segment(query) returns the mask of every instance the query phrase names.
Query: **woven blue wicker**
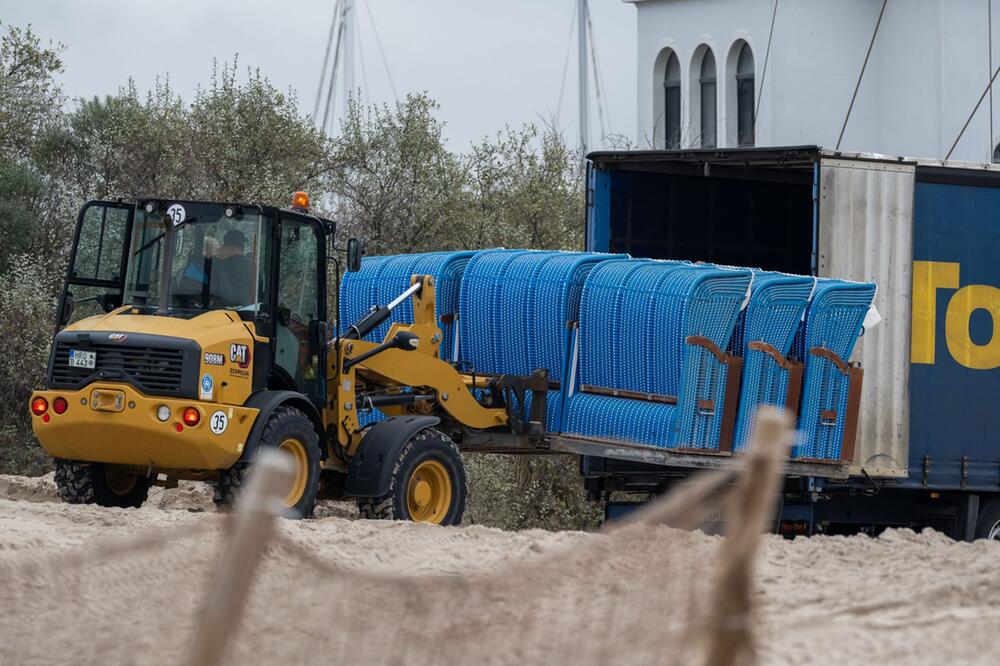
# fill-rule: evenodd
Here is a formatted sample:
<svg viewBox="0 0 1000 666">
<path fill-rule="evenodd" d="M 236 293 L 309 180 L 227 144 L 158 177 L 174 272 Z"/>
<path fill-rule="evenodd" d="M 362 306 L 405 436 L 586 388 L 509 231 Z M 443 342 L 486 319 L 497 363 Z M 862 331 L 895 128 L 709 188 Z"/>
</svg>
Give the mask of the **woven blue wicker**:
<svg viewBox="0 0 1000 666">
<path fill-rule="evenodd" d="M 788 357 L 795 334 L 803 317 L 814 282 L 810 277 L 754 270 L 749 301 L 738 318 L 731 346 L 732 353 L 744 357 L 743 372 L 741 382 L 741 398 L 734 431 L 734 451 L 746 449 L 757 407 L 764 404 L 782 407 L 787 403 L 788 370 L 783 368 L 766 352 L 748 349 L 749 342 L 762 342 L 772 346 L 784 357 Z"/>
<path fill-rule="evenodd" d="M 593 269 L 585 282 L 581 305 L 579 379 L 580 385 L 677 397 L 677 404 L 574 392 L 566 401 L 567 432 L 593 437 L 625 440 L 662 447 L 717 448 L 724 398 L 726 368 L 708 350 L 686 343 L 687 336 L 705 336 L 723 350 L 727 347 L 750 277 L 750 271 L 720 269 L 712 266 L 645 260 L 605 261 Z M 713 410 L 697 408 L 702 400 L 713 400 Z"/>
<path fill-rule="evenodd" d="M 487 374 L 504 374 L 527 375 L 536 369 L 548 370 L 550 382 L 559 382 L 559 388 L 550 390 L 547 396 L 547 429 L 551 432 L 560 432 L 565 378 L 570 352 L 568 323 L 577 320 L 584 280 L 594 266 L 613 257 L 608 255 L 546 251 L 491 250 L 478 253 L 471 261 L 463 277 L 460 312 L 463 367 Z"/>
<path fill-rule="evenodd" d="M 795 457 L 836 460 L 840 459 L 849 384 L 849 378 L 829 359 L 809 353 L 815 347 L 824 347 L 833 351 L 844 361 L 848 360 L 862 331 L 862 324 L 876 291 L 874 284 L 849 282 L 831 279 L 819 279 L 806 313 L 806 317 L 793 344 L 796 354 L 805 361 L 802 400 L 799 419 L 799 440 L 792 453 Z M 824 412 L 831 412 L 836 415 L 832 420 L 821 417 Z"/>
<path fill-rule="evenodd" d="M 453 360 L 456 325 L 443 323 L 441 319 L 447 315 L 457 315 L 461 277 L 474 251 L 457 252 L 441 252 L 384 257 L 378 256 L 364 257 L 360 272 L 346 273 L 341 283 L 340 298 L 340 316 L 342 330 L 362 317 L 375 305 L 385 305 L 410 286 L 412 274 L 432 275 L 435 279 L 436 303 L 436 317 L 443 334 L 440 352 L 442 359 Z M 371 341 L 383 340 L 393 322 L 412 323 L 413 312 L 411 300 L 407 299 L 395 309 L 390 317 L 365 338 Z"/>
<path fill-rule="evenodd" d="M 391 257 L 381 256 L 372 256 L 362 258 L 361 269 L 357 272 L 348 272 L 343 275 L 340 285 L 339 298 L 339 315 L 342 334 L 346 331 L 347 327 L 361 319 L 364 315 L 377 301 L 379 278 L 381 267 Z M 369 339 L 375 339 L 371 335 Z"/>
</svg>

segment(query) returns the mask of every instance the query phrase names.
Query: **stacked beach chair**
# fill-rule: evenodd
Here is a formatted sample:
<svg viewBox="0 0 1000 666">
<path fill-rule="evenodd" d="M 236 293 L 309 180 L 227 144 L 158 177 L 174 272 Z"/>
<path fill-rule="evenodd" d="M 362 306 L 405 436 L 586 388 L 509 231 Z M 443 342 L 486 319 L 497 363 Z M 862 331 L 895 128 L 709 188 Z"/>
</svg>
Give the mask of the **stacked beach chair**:
<svg viewBox="0 0 1000 666">
<path fill-rule="evenodd" d="M 749 297 L 738 319 L 731 348 L 734 353 L 744 358 L 740 405 L 737 413 L 733 444 L 736 451 L 744 450 L 748 444 L 753 422 L 753 416 L 760 405 L 771 405 L 797 412 L 802 378 L 802 364 L 789 356 L 793 341 L 803 319 L 815 281 L 810 277 L 755 270 L 753 274 Z"/>
<path fill-rule="evenodd" d="M 549 432 L 559 432 L 562 427 L 562 404 L 570 358 L 572 326 L 578 318 L 579 305 L 585 279 L 594 268 L 614 257 L 610 255 L 545 251 L 494 250 L 476 253 L 463 276 L 460 311 L 461 369 L 483 375 L 508 374 L 526 376 L 539 368 L 547 371 L 550 386 L 546 401 L 546 427 Z M 525 409 L 531 408 L 529 394 Z"/>
<path fill-rule="evenodd" d="M 645 260 L 630 260 L 604 263 L 593 270 L 583 289 L 580 319 L 578 381 L 566 401 L 566 433 L 585 437 L 623 440 L 659 447 L 691 449 L 718 449 L 726 408 L 726 389 L 732 362 L 725 352 L 750 279 L 750 272 L 722 269 L 705 265 Z"/>
<path fill-rule="evenodd" d="M 347 274 L 342 282 L 340 306 L 342 326 L 361 318 L 374 304 L 386 304 L 409 286 L 413 274 L 435 275 L 437 318 L 443 334 L 440 356 L 480 380 L 474 392 L 483 403 L 495 403 L 496 396 L 483 387 L 496 375 L 528 376 L 537 370 L 547 371 L 545 430 L 573 437 L 710 454 L 738 453 L 747 447 L 756 408 L 765 404 L 784 408 L 797 417 L 801 434 L 792 455 L 800 459 L 838 461 L 851 457 L 862 371 L 848 362 L 875 293 L 875 285 L 707 264 L 630 258 L 620 255 L 503 249 L 493 250 L 364 258 L 361 272 Z M 383 339 L 392 321 L 412 322 L 412 304 L 406 301 L 369 339 Z M 375 409 L 362 418 L 362 424 L 383 418 Z M 531 392 L 523 405 L 513 405 L 530 415 Z"/>
<path fill-rule="evenodd" d="M 860 395 L 860 368 L 850 366 L 849 360 L 876 292 L 875 284 L 829 279 L 819 279 L 812 295 L 803 324 L 798 331 L 794 344 L 795 352 L 805 365 L 799 423 L 799 440 L 793 452 L 793 457 L 823 460 L 849 459 L 843 448 L 847 431 L 850 446 L 853 442 L 855 424 L 849 423 L 849 419 L 856 417 Z"/>
</svg>

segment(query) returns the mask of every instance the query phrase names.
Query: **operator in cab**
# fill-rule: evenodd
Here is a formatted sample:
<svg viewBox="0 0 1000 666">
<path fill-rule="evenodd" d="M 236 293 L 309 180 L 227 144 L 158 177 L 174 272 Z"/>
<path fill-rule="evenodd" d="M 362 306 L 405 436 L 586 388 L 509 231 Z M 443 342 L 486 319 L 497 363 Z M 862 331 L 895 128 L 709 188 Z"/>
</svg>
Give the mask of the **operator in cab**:
<svg viewBox="0 0 1000 666">
<path fill-rule="evenodd" d="M 243 232 L 237 229 L 231 229 L 224 234 L 222 246 L 216 251 L 211 272 L 211 293 L 221 307 L 239 307 L 249 305 L 252 297 L 253 278 L 254 274 L 252 262 L 246 255 L 246 238 Z"/>
</svg>

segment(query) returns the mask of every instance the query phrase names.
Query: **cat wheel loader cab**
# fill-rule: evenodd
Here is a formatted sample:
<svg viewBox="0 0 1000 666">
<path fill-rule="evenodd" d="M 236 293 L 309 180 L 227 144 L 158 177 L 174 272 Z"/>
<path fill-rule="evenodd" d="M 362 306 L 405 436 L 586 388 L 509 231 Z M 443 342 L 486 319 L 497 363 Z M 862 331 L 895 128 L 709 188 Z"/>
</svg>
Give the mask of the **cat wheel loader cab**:
<svg viewBox="0 0 1000 666">
<path fill-rule="evenodd" d="M 55 462 L 57 487 L 65 502 L 138 507 L 153 484 L 174 485 L 179 478 L 212 482 L 217 504 L 224 507 L 233 502 L 258 452 L 271 447 L 292 458 L 297 472 L 284 500 L 290 515 L 310 516 L 321 486 L 333 488 L 333 494 L 356 497 L 363 516 L 454 524 L 460 522 L 465 500 L 465 475 L 456 445 L 435 427 L 442 418 L 471 429 L 506 428 L 505 409 L 480 405 L 468 390 L 468 379 L 440 358 L 436 348 L 442 334 L 435 321 L 433 279 L 415 275 L 412 287 L 389 305 L 375 309 L 344 336 L 332 339 L 327 310 L 327 263 L 335 263 L 333 222 L 308 214 L 308 197 L 296 192 L 291 209 L 246 204 L 150 199 L 87 203 L 80 212 L 51 350 L 46 389 L 34 392 L 30 402 L 34 433 Z M 381 409 L 393 418 L 361 430 L 355 408 L 361 387 L 388 395 Z M 394 325 L 383 344 L 362 340 L 397 304 L 414 299 L 414 325 Z M 357 269 L 361 246 L 353 239 L 348 245 L 348 269 Z"/>
</svg>

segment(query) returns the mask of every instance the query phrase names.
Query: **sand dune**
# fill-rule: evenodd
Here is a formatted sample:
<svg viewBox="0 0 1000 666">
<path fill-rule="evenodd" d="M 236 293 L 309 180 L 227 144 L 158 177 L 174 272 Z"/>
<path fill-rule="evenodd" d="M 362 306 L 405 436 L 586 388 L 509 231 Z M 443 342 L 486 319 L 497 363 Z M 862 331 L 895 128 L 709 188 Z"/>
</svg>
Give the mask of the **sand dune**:
<svg viewBox="0 0 1000 666">
<path fill-rule="evenodd" d="M 691 623 L 703 614 L 718 537 L 638 525 L 610 535 L 536 531 L 509 533 L 481 527 L 447 528 L 343 519 L 345 507 L 331 503 L 312 521 L 281 521 L 279 542 L 270 549 L 253 589 L 231 663 L 328 663 L 345 658 L 357 663 L 398 659 L 396 663 L 687 663 L 698 651 Z M 226 518 L 211 511 L 211 496 L 197 483 L 156 493 L 142 510 L 120 510 L 62 504 L 56 499 L 51 478 L 0 477 L 0 608 L 0 663 L 175 663 L 182 660 L 225 530 Z M 757 569 L 757 632 L 762 664 L 996 664 L 1000 653 L 1000 586 L 996 585 L 1000 543 L 956 543 L 932 531 L 891 530 L 880 537 L 820 537 L 790 541 L 766 536 Z M 167 529 L 181 536 L 142 554 L 112 546 Z M 71 564 L 66 558 L 110 543 L 112 554 Z"/>
</svg>

